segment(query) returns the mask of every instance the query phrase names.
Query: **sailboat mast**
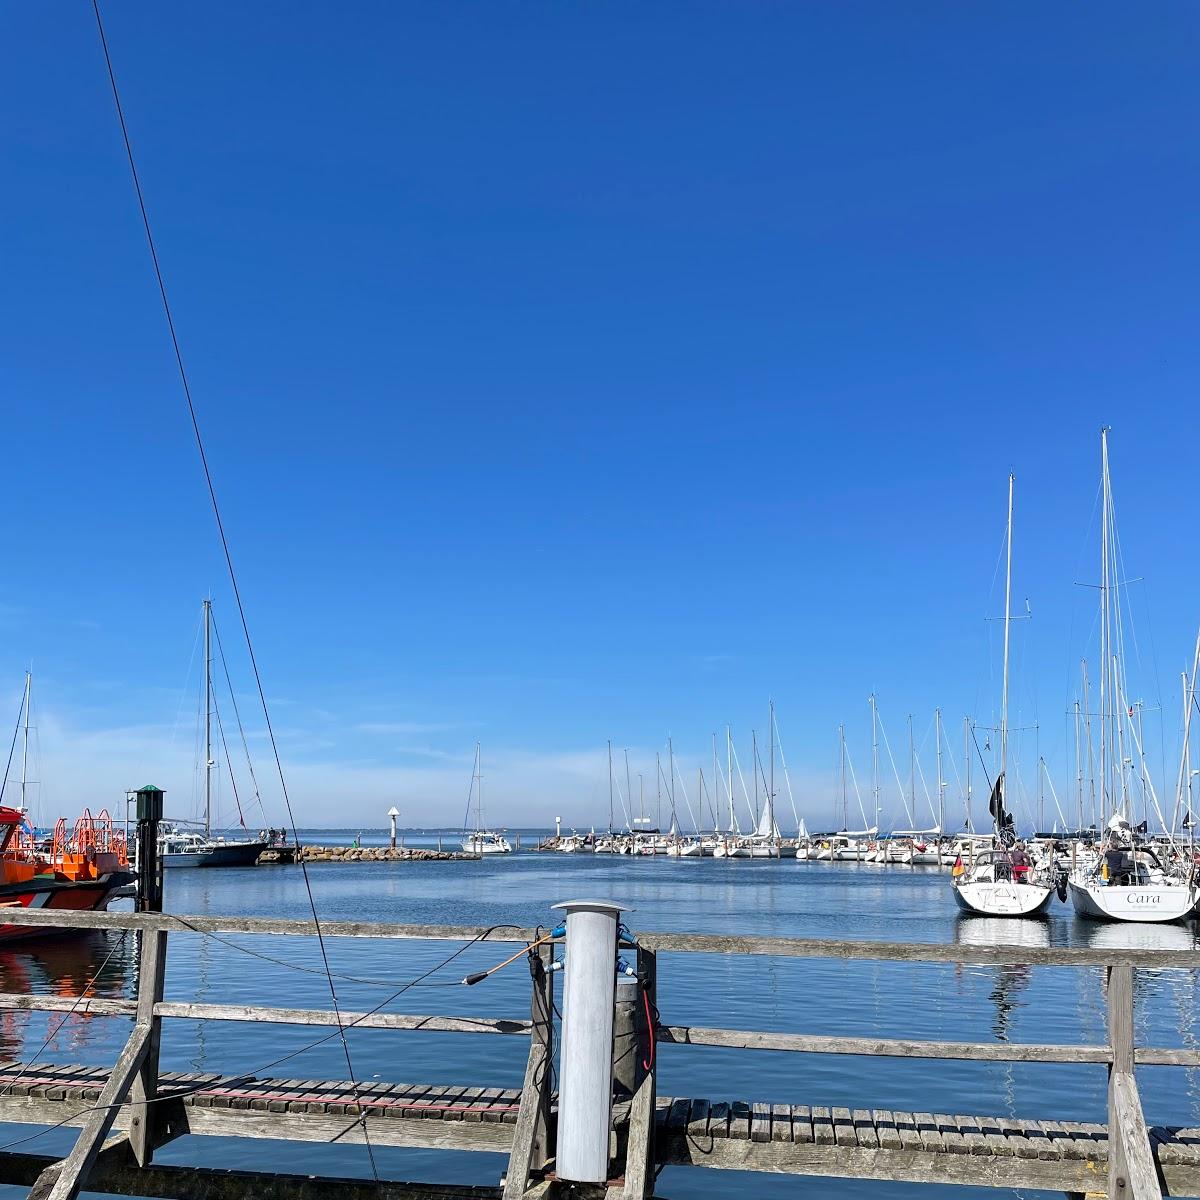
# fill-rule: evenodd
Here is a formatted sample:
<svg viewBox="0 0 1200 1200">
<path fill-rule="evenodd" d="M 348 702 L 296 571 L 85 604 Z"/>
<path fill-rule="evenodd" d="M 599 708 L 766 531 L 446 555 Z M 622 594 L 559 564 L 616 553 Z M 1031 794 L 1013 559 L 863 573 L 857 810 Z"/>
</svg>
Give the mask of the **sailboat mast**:
<svg viewBox="0 0 1200 1200">
<path fill-rule="evenodd" d="M 1102 447 L 1102 498 L 1101 542 L 1102 556 L 1100 592 L 1101 604 L 1100 637 L 1101 670 L 1100 677 L 1100 765 L 1101 769 L 1100 804 L 1105 820 L 1108 814 L 1110 790 L 1108 779 L 1108 764 L 1110 756 L 1109 736 L 1109 674 L 1110 606 L 1108 569 L 1109 565 L 1109 501 L 1107 427 L 1101 429 Z"/>
<path fill-rule="evenodd" d="M 670 771 L 669 784 L 669 793 L 672 821 L 673 826 L 677 826 L 677 820 L 675 790 L 675 774 L 673 752 L 673 738 L 669 735 L 668 741 L 669 755 L 669 767 Z"/>
<path fill-rule="evenodd" d="M 917 810 L 915 792 L 915 753 L 913 733 L 913 722 L 912 715 L 908 714 L 908 736 L 910 752 L 910 799 L 911 810 L 915 817 Z"/>
<path fill-rule="evenodd" d="M 1074 704 L 1074 732 L 1076 775 L 1077 810 L 1078 818 L 1077 830 L 1082 832 L 1083 824 L 1083 771 L 1080 742 L 1080 704 L 1078 698 Z"/>
<path fill-rule="evenodd" d="M 625 747 L 624 753 L 626 780 L 626 799 L 628 808 L 632 808 L 631 780 L 629 760 L 629 750 Z"/>
<path fill-rule="evenodd" d="M 940 833 L 944 824 L 944 784 L 942 776 L 942 749 L 941 726 L 941 716 L 940 707 L 935 709 L 935 728 L 937 747 L 937 782 L 938 804 L 938 828 Z"/>
<path fill-rule="evenodd" d="M 23 711 L 24 715 L 23 732 L 24 736 L 23 745 L 21 786 L 20 795 L 20 806 L 23 814 L 27 813 L 27 777 L 30 719 L 31 685 L 31 671 L 27 671 L 25 677 L 25 685 L 23 703 Z"/>
<path fill-rule="evenodd" d="M 608 753 L 608 773 L 609 795 L 609 812 L 608 831 L 611 835 L 613 828 L 613 783 L 612 760 L 612 743 L 610 738 L 607 743 Z"/>
<path fill-rule="evenodd" d="M 843 830 L 848 829 L 848 800 L 846 766 L 846 752 L 844 730 L 844 725 L 839 725 L 839 767 L 843 817 Z"/>
<path fill-rule="evenodd" d="M 203 602 L 203 610 L 205 726 L 204 780 L 205 802 L 205 838 L 211 837 L 211 784 L 213 764 L 211 746 L 212 688 L 211 671 L 212 661 L 211 638 L 211 600 L 206 598 Z"/>
<path fill-rule="evenodd" d="M 971 804 L 972 792 L 970 742 L 970 716 L 964 716 L 964 748 L 965 770 L 965 809 L 966 829 L 969 834 L 973 832 L 972 808 Z"/>
<path fill-rule="evenodd" d="M 1002 693 L 1000 738 L 1001 742 L 1001 754 L 1000 777 L 1005 778 L 1007 759 L 1009 679 L 1011 610 L 1012 547 L 1014 475 L 1009 474 L 1008 500 L 1005 608 L 1004 623 Z M 1002 798 L 1006 787 L 1002 783 L 1000 794 Z"/>
<path fill-rule="evenodd" d="M 772 698 L 769 703 L 770 713 L 769 750 L 769 781 L 767 801 L 767 806 L 769 818 L 768 822 L 770 835 L 774 837 L 774 826 L 775 822 L 774 807 L 775 788 L 774 781 L 775 732 L 774 702 Z"/>
<path fill-rule="evenodd" d="M 727 789 L 727 799 L 729 811 L 729 824 L 728 831 L 733 834 L 736 830 L 736 817 L 734 807 L 732 780 L 732 751 L 731 728 L 727 722 L 726 732 L 727 750 L 726 785 Z"/>
<path fill-rule="evenodd" d="M 880 800 L 879 771 L 877 708 L 875 695 L 873 692 L 869 698 L 872 720 L 872 788 L 874 811 L 877 815 L 881 810 Z M 844 828 L 848 828 L 848 819 L 844 817 Z M 844 752 L 844 734 L 843 736 L 843 754 Z"/>
</svg>

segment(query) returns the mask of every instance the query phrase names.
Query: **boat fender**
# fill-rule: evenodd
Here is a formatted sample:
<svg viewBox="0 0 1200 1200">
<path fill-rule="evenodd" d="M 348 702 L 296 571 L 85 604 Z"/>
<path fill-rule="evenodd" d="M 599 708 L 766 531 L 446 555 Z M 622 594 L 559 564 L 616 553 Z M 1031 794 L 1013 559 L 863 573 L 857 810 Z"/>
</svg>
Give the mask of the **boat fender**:
<svg viewBox="0 0 1200 1200">
<path fill-rule="evenodd" d="M 1060 873 L 1057 877 L 1056 882 L 1056 891 L 1060 902 L 1066 902 L 1068 891 L 1066 875 Z"/>
</svg>

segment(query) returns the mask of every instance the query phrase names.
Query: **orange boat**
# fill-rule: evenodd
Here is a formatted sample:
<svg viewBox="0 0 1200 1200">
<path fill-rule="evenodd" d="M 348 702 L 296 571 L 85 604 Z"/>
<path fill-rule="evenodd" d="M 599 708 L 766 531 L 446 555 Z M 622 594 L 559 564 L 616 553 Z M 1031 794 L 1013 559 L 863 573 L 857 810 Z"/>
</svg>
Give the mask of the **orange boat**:
<svg viewBox="0 0 1200 1200">
<path fill-rule="evenodd" d="M 18 907 L 97 911 L 105 909 L 116 891 L 137 878 L 129 867 L 124 832 L 115 828 L 106 809 L 94 818 L 87 809 L 69 832 L 65 819 L 58 820 L 48 852 L 37 847 L 20 811 L 0 805 L 0 942 L 47 934 L 46 928 L 3 924 L 3 908 Z"/>
</svg>

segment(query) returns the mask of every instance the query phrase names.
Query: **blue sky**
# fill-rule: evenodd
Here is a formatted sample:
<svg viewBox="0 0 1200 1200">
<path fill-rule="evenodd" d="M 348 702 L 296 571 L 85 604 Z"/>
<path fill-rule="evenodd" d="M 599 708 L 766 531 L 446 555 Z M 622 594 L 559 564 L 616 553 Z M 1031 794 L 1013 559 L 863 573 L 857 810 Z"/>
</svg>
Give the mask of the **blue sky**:
<svg viewBox="0 0 1200 1200">
<path fill-rule="evenodd" d="M 897 747 L 909 712 L 923 738 L 934 709 L 989 720 L 998 704 L 997 577 L 1007 471 L 1017 473 L 1016 594 L 1035 614 L 1017 629 L 1013 719 L 1042 725 L 1039 744 L 1065 787 L 1064 718 L 1091 635 L 1097 496 L 1100 424 L 1111 424 L 1114 485 L 1143 657 L 1139 694 L 1163 705 L 1167 771 L 1178 736 L 1179 682 L 1200 618 L 1195 540 L 1200 166 L 1196 10 L 1189 5 L 717 4 L 678 6 L 279 4 L 150 7 L 109 0 L 110 44 L 301 822 L 372 821 L 394 801 L 415 825 L 460 820 L 475 739 L 484 742 L 488 814 L 500 823 L 607 820 L 604 740 L 631 748 L 650 785 L 653 753 L 670 732 L 692 772 L 713 730 L 732 722 L 743 758 L 774 694 L 794 782 L 811 825 L 828 824 L 838 723 L 865 773 L 872 689 Z M 37 672 L 42 785 L 51 808 L 97 807 L 150 774 L 174 796 L 190 796 L 193 704 L 188 668 L 200 598 L 210 589 L 231 644 L 234 615 L 144 246 L 88 5 L 9 6 L 2 18 L 2 254 L 7 569 L 0 590 L 0 696 L 14 715 L 26 663 Z M 1032 786 L 1035 752 L 1025 739 L 1019 757 Z"/>
</svg>

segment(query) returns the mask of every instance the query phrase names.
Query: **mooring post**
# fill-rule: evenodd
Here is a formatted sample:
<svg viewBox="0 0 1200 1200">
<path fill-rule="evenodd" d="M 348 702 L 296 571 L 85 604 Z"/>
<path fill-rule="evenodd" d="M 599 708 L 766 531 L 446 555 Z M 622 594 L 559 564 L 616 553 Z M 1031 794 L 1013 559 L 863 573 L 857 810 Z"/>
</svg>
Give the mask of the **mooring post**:
<svg viewBox="0 0 1200 1200">
<path fill-rule="evenodd" d="M 553 906 L 566 912 L 565 974 L 556 1159 L 557 1178 L 578 1183 L 602 1184 L 607 1180 L 612 1107 L 613 1041 L 614 1002 L 620 906 L 607 901 L 574 901 Z"/>
<path fill-rule="evenodd" d="M 155 1015 L 154 1006 L 162 1001 L 164 992 L 167 938 L 167 930 L 140 930 L 138 989 L 136 1022 L 149 1030 L 146 1052 L 130 1088 L 130 1100 L 133 1107 L 129 1133 L 129 1141 L 138 1165 L 145 1168 L 151 1161 L 155 1140 L 155 1128 L 161 1116 L 156 1103 L 162 1018 Z M 148 785 L 137 792 L 137 837 L 138 855 L 137 912 L 161 912 L 163 905 L 162 861 L 159 854 L 158 827 L 163 814 L 163 791 Z"/>
<path fill-rule="evenodd" d="M 636 978 L 622 975 L 616 980 L 612 1053 L 613 1063 L 613 1090 L 615 1100 L 628 1100 L 633 1096 L 644 1074 L 638 1036 L 638 1013 L 640 1005 L 640 986 Z"/>
<path fill-rule="evenodd" d="M 655 953 L 639 947 L 637 972 L 642 994 L 634 1025 L 637 1047 L 635 1052 L 639 1081 L 631 1103 L 626 1150 L 624 1200 L 646 1200 L 653 1191 L 655 1158 L 656 1060 L 656 1031 L 655 1027 L 657 966 Z"/>
<path fill-rule="evenodd" d="M 1114 1060 L 1109 1068 L 1108 1104 L 1108 1135 L 1109 1153 L 1108 1200 L 1122 1200 L 1130 1194 L 1128 1190 L 1128 1174 L 1120 1112 L 1117 1102 L 1117 1081 L 1121 1072 L 1133 1072 L 1133 1017 L 1132 968 L 1126 964 L 1107 968 L 1107 1015 L 1109 1038 Z"/>
</svg>

